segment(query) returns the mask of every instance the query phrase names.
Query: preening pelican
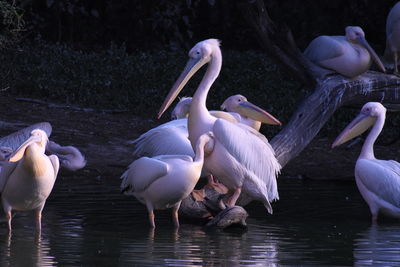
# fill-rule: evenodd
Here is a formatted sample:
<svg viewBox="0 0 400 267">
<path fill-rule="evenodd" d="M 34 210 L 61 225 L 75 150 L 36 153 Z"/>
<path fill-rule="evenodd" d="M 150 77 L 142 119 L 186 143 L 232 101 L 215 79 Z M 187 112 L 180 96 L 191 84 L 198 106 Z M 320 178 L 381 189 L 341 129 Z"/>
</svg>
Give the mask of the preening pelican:
<svg viewBox="0 0 400 267">
<path fill-rule="evenodd" d="M 46 153 L 51 154 L 57 155 L 60 161 L 61 166 L 64 167 L 69 170 L 74 171 L 78 170 L 86 166 L 86 161 L 83 155 L 82 154 L 76 147 L 72 146 L 62 146 L 53 141 L 49 141 L 47 144 L 46 149 Z"/>
<path fill-rule="evenodd" d="M 386 25 L 386 40 L 385 59 L 392 61 L 394 61 L 394 73 L 399 75 L 398 68 L 398 58 L 400 50 L 400 2 L 397 2 L 390 11 L 387 18 Z"/>
<path fill-rule="evenodd" d="M 4 164 L 0 176 L 0 188 L 3 208 L 5 212 L 8 223 L 8 228 L 11 232 L 11 214 L 13 210 L 22 211 L 35 210 L 36 228 L 40 234 L 41 228 L 41 215 L 47 198 L 50 194 L 56 179 L 59 168 L 59 161 L 56 155 L 45 156 L 45 150 L 48 139 L 47 134 L 42 130 L 36 129 L 31 132 L 30 138 L 23 143 L 17 150 L 13 152 L 9 159 L 10 163 Z"/>
<path fill-rule="evenodd" d="M 1 165 L 1 160 L 6 160 L 12 152 L 16 149 L 30 137 L 31 133 L 34 129 L 39 129 L 45 132 L 48 138 L 51 134 L 52 130 L 50 123 L 46 122 L 40 122 L 42 123 L 37 123 L 10 134 L 4 137 L 0 138 L 0 167 Z M 59 157 L 61 167 L 73 171 L 83 168 L 86 164 L 86 160 L 80 151 L 76 147 L 70 146 L 62 146 L 52 141 L 47 142 L 46 153 L 49 154 L 53 154 Z"/>
<path fill-rule="evenodd" d="M 211 115 L 206 106 L 207 95 L 213 83 L 218 76 L 222 65 L 222 57 L 218 39 L 210 39 L 197 43 L 189 52 L 190 58 L 184 70 L 168 94 L 158 114 L 158 118 L 163 114 L 177 96 L 192 75 L 204 65 L 208 63 L 207 71 L 193 97 L 188 120 L 189 139 L 193 147 L 200 136 L 209 131 L 213 132 L 215 145 L 213 151 L 205 158 L 204 167 L 229 189 L 228 205 L 235 205 L 241 191 L 253 199 L 261 201 L 270 213 L 272 213 L 271 201 L 279 198 L 278 194 L 276 177 L 280 170 L 280 165 L 276 159 L 272 148 L 265 137 L 261 139 L 257 131 L 241 123 L 232 123 L 223 119 L 219 119 Z M 276 125 L 281 123 L 271 115 L 266 112 L 256 119 L 265 123 Z"/>
<path fill-rule="evenodd" d="M 171 119 L 174 120 L 185 118 L 188 118 L 190 106 L 192 99 L 191 97 L 182 97 L 174 108 L 171 113 Z"/>
<path fill-rule="evenodd" d="M 373 126 L 363 145 L 361 152 L 357 160 L 355 168 L 355 177 L 357 186 L 362 196 L 369 206 L 372 216 L 372 221 L 376 223 L 379 211 L 395 217 L 400 217 L 400 163 L 392 160 L 380 160 L 375 158 L 373 147 L 376 140 L 383 128 L 385 120 L 386 109 L 382 104 L 375 102 L 369 102 L 363 106 L 360 113 L 342 132 L 333 143 L 332 147 L 338 146 L 365 132 L 369 128 Z"/>
<path fill-rule="evenodd" d="M 122 191 L 126 194 L 135 196 L 141 203 L 145 204 L 148 210 L 150 223 L 154 229 L 155 226 L 153 209 L 161 209 L 172 208 L 173 221 L 175 226 L 179 227 L 178 211 L 182 200 L 190 194 L 199 180 L 204 160 L 204 153 L 208 153 L 213 149 L 214 143 L 214 135 L 210 132 L 200 136 L 195 147 L 195 158 L 185 155 L 162 155 L 151 158 L 147 157 L 142 157 L 130 164 L 127 171 L 121 177 L 122 181 L 121 186 Z"/>
<path fill-rule="evenodd" d="M 386 71 L 381 61 L 375 52 L 365 39 L 365 35 L 362 29 L 357 26 L 349 26 L 345 28 L 346 36 L 320 36 L 314 39 L 304 51 L 304 55 L 312 62 L 323 68 L 335 71 L 347 77 L 352 78 L 357 76 L 367 71 L 371 64 L 371 58 L 377 65 L 382 72 Z"/>
</svg>

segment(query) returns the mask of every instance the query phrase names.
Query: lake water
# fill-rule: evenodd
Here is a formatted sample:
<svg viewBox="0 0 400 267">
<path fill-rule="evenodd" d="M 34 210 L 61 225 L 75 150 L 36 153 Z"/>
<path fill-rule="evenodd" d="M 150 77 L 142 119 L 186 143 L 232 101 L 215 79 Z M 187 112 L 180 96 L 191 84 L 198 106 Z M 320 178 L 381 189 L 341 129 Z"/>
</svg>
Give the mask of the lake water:
<svg viewBox="0 0 400 267">
<path fill-rule="evenodd" d="M 297 180 L 280 177 L 279 182 L 281 200 L 273 204 L 274 214 L 269 216 L 261 204 L 253 203 L 245 208 L 249 211 L 248 226 L 247 230 L 233 229 L 227 231 L 206 229 L 202 226 L 182 222 L 181 228 L 177 232 L 173 228 L 169 211 L 156 211 L 156 231 L 151 231 L 148 224 L 146 208 L 133 198 L 119 194 L 119 180 L 114 178 L 90 181 L 71 177 L 60 177 L 43 213 L 43 232 L 39 240 L 35 237 L 33 213 L 17 213 L 13 220 L 13 235 L 8 237 L 5 223 L 0 223 L 1 266 L 152 266 L 156 265 L 175 266 L 237 266 L 242 265 L 259 266 L 306 265 L 349 265 L 362 266 L 379 264 L 389 266 L 400 265 L 400 225 L 398 221 L 385 219 L 375 226 L 371 225 L 369 210 L 359 194 L 354 182 Z"/>
</svg>

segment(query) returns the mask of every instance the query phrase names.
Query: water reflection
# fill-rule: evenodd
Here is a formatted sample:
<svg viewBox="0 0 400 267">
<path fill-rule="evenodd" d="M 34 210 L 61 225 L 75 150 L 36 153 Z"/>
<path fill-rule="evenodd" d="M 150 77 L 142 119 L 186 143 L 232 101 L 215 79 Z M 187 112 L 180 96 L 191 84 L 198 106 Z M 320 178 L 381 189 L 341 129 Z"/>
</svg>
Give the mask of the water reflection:
<svg viewBox="0 0 400 267">
<path fill-rule="evenodd" d="M 6 230 L 2 233 L 3 239 L 1 243 L 2 249 L 1 262 L 1 266 L 56 266 L 57 264 L 55 257 L 50 255 L 50 243 L 48 239 L 43 237 L 32 234 L 32 229 L 24 229 L 20 230 L 14 230 L 12 235 L 9 235 Z"/>
<path fill-rule="evenodd" d="M 400 261 L 400 226 L 396 225 L 388 225 L 390 226 L 383 225 L 381 226 L 373 225 L 359 234 L 357 239 L 355 239 L 354 257 L 355 261 L 354 266 L 366 266 L 370 265 L 391 266 L 399 265 Z"/>
<path fill-rule="evenodd" d="M 94 183 L 90 181 L 64 181 L 58 184 L 47 202 L 42 219 L 43 225 L 42 236 L 39 240 L 35 240 L 34 222 L 32 213 L 18 213 L 13 222 L 13 234 L 9 240 L 5 223 L 0 223 L 0 240 L 1 266 L 50 266 L 54 265 L 67 266 L 130 266 L 134 265 L 147 266 L 240 266 L 244 265 L 259 266 L 304 265 L 364 265 L 370 262 L 384 262 L 388 265 L 399 260 L 400 226 L 369 228 L 370 216 L 368 208 L 353 183 L 302 182 L 280 180 L 280 191 L 282 200 L 274 204 L 274 215 L 267 215 L 262 204 L 247 207 L 250 214 L 247 231 L 237 230 L 224 231 L 208 229 L 200 225 L 187 224 L 183 221 L 180 230 L 174 229 L 169 211 L 157 211 L 157 227 L 154 231 L 149 227 L 146 208 L 133 198 L 128 198 L 119 194 L 119 180 L 110 182 Z"/>
</svg>

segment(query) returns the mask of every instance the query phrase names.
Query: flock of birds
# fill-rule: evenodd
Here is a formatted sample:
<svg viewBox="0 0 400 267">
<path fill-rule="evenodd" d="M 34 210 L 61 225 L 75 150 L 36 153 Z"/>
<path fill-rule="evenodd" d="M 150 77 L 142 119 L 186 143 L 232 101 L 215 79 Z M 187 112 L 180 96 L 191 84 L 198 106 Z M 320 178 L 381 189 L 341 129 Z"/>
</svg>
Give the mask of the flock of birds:
<svg viewBox="0 0 400 267">
<path fill-rule="evenodd" d="M 159 118 L 167 110 L 192 76 L 204 65 L 208 65 L 205 74 L 192 98 L 182 98 L 172 113 L 173 120 L 150 130 L 131 142 L 134 146 L 134 157 L 139 159 L 132 162 L 122 175 L 121 190 L 126 194 L 134 196 L 147 207 L 151 227 L 155 227 L 154 210 L 172 208 L 174 226 L 179 227 L 178 211 L 182 200 L 192 193 L 200 177 L 207 177 L 209 186 L 226 187 L 226 195 L 223 201 L 226 206 L 245 205 L 253 200 L 261 201 L 268 212 L 273 213 L 271 202 L 279 199 L 277 180 L 281 167 L 267 138 L 259 132 L 261 124 L 281 125 L 280 121 L 264 110 L 247 101 L 243 95 L 230 96 L 221 106 L 223 111 L 209 111 L 206 106 L 207 95 L 213 83 L 218 76 L 222 65 L 222 58 L 219 40 L 209 39 L 197 43 L 189 52 L 189 61 L 167 96 L 158 114 Z M 31 130 L 29 138 L 16 149 L 4 146 L 0 148 L 0 189 L 3 208 L 5 212 L 9 231 L 12 229 L 11 223 L 12 211 L 35 210 L 37 231 L 41 231 L 41 214 L 47 198 L 51 192 L 59 170 L 60 165 L 71 170 L 82 169 L 86 163 L 85 159 L 78 149 L 71 146 L 64 147 L 48 140 L 52 128 L 48 125 Z M 334 142 L 332 147 L 338 146 L 372 128 L 364 143 L 355 168 L 356 183 L 363 197 L 370 207 L 373 222 L 377 221 L 378 213 L 382 212 L 400 218 L 400 163 L 392 160 L 379 160 L 375 158 L 373 146 L 384 125 L 386 109 L 381 103 L 369 102 L 363 106 L 360 113 L 343 131 Z M 381 71 L 386 72 L 385 68 L 377 55 L 365 39 L 364 33 L 361 28 L 348 26 L 345 36 L 321 36 L 313 40 L 304 52 L 305 56 L 316 65 L 321 73 L 335 72 L 352 79 L 368 70 L 373 59 Z M 385 57 L 392 57 L 394 64 L 394 73 L 398 74 L 397 61 L 400 48 L 400 2 L 390 11 L 387 21 L 387 42 Z"/>
</svg>

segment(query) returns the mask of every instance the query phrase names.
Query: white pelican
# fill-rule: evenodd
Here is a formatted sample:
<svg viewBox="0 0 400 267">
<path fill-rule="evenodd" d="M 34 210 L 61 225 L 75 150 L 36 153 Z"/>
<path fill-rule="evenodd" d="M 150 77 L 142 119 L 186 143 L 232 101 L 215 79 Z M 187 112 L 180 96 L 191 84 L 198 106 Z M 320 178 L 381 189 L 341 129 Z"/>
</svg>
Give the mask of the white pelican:
<svg viewBox="0 0 400 267">
<path fill-rule="evenodd" d="M 171 113 L 171 119 L 174 120 L 185 118 L 188 118 L 190 106 L 192 99 L 191 97 L 182 97 L 174 108 Z"/>
<path fill-rule="evenodd" d="M 56 155 L 45 156 L 45 150 L 48 139 L 47 134 L 40 129 L 36 129 L 31 132 L 30 138 L 23 143 L 9 158 L 9 163 L 4 165 L 0 174 L 0 188 L 3 208 L 5 212 L 9 231 L 11 231 L 11 214 L 13 210 L 22 211 L 35 210 L 36 228 L 40 234 L 41 228 L 41 214 L 47 198 L 50 194 L 56 179 L 59 168 L 59 161 Z"/>
<path fill-rule="evenodd" d="M 253 199 L 261 201 L 270 213 L 272 213 L 271 201 L 279 198 L 278 194 L 276 177 L 280 170 L 280 165 L 274 156 L 274 152 L 265 137 L 261 139 L 257 131 L 241 123 L 232 123 L 223 119 L 219 119 L 211 115 L 205 106 L 208 93 L 213 83 L 218 76 L 222 65 L 222 57 L 218 39 L 209 39 L 198 43 L 188 53 L 190 58 L 184 70 L 168 94 L 158 114 L 159 118 L 173 101 L 193 74 L 202 66 L 209 62 L 207 71 L 193 97 L 188 120 L 189 138 L 193 147 L 200 135 L 209 131 L 213 131 L 215 144 L 214 149 L 205 159 L 204 167 L 230 190 L 228 194 L 229 198 L 227 204 L 234 206 L 242 190 L 247 195 Z M 278 120 L 266 112 L 261 115 L 257 114 L 259 118 L 255 119 L 270 124 L 280 124 Z"/>
<path fill-rule="evenodd" d="M 148 210 L 150 223 L 154 229 L 155 226 L 153 209 L 161 209 L 172 208 L 172 214 L 175 227 L 179 227 L 178 211 L 182 200 L 190 194 L 199 180 L 204 160 L 204 153 L 210 153 L 214 145 L 213 136 L 210 132 L 200 136 L 195 148 L 195 158 L 185 155 L 162 155 L 151 158 L 147 157 L 143 157 L 136 160 L 130 164 L 127 171 L 125 171 L 121 177 L 122 181 L 121 186 L 122 191 L 126 194 L 135 196 L 141 202 L 146 205 Z"/>
<path fill-rule="evenodd" d="M 386 25 L 386 41 L 385 58 L 391 61 L 392 59 L 394 62 L 394 73 L 399 75 L 398 68 L 398 58 L 400 50 L 400 2 L 397 2 L 390 11 L 387 18 Z"/>
<path fill-rule="evenodd" d="M 46 149 L 46 153 L 51 154 L 57 155 L 60 161 L 61 166 L 71 171 L 75 171 L 85 167 L 86 163 L 86 161 L 83 155 L 82 154 L 76 147 L 72 146 L 62 146 L 53 141 L 49 141 L 47 144 Z"/>
<path fill-rule="evenodd" d="M 333 143 L 332 147 L 338 146 L 365 132 L 369 128 L 373 126 L 363 145 L 361 152 L 357 160 L 355 168 L 355 177 L 357 186 L 362 196 L 369 206 L 372 216 L 372 222 L 376 222 L 380 211 L 392 216 L 400 217 L 400 163 L 392 160 L 380 160 L 375 158 L 373 147 L 376 140 L 383 128 L 385 120 L 386 109 L 382 104 L 375 102 L 369 102 L 363 106 L 360 113 L 342 132 Z"/>
<path fill-rule="evenodd" d="M 335 71 L 347 77 L 352 78 L 357 76 L 367 71 L 371 64 L 371 56 L 382 72 L 386 71 L 384 66 L 375 52 L 365 39 L 365 35 L 362 29 L 357 26 L 349 26 L 345 28 L 346 34 L 345 36 L 320 36 L 314 39 L 304 51 L 304 55 L 314 63 L 323 68 Z"/>
<path fill-rule="evenodd" d="M 0 166 L 2 161 L 7 160 L 9 155 L 31 136 L 31 132 L 35 129 L 39 129 L 45 132 L 48 138 L 51 134 L 52 130 L 50 123 L 46 122 L 40 122 L 19 130 L 8 135 L 4 137 L 0 138 Z M 59 157 L 61 167 L 65 168 L 72 171 L 75 171 L 82 168 L 86 165 L 86 161 L 84 157 L 80 151 L 76 147 L 70 146 L 62 146 L 52 141 L 47 142 L 46 153 L 49 154 L 53 154 Z"/>
</svg>

